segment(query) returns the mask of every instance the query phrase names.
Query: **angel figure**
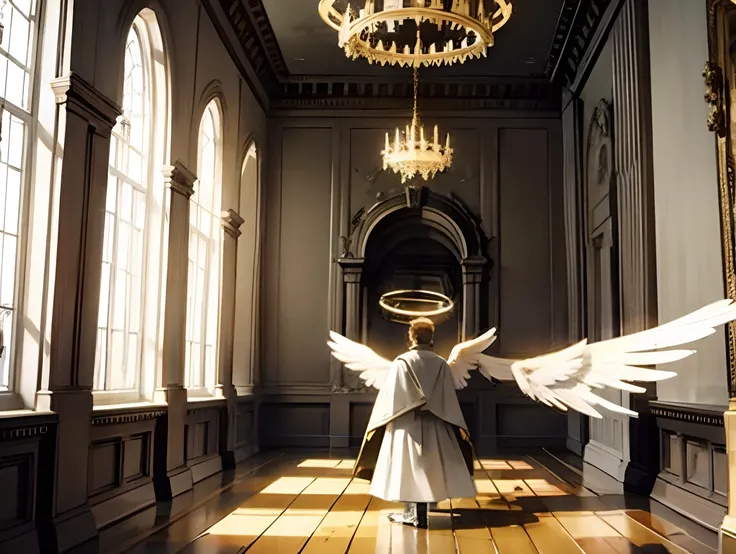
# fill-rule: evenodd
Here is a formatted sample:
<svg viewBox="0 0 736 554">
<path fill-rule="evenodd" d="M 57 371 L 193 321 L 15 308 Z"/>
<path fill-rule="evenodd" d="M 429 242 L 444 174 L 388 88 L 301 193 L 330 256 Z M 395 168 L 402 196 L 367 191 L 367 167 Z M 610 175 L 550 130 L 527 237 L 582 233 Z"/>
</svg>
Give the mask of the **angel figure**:
<svg viewBox="0 0 736 554">
<path fill-rule="evenodd" d="M 602 418 L 599 408 L 638 417 L 637 413 L 602 398 L 592 391 L 609 387 L 633 393 L 642 393 L 646 390 L 629 382 L 655 382 L 674 377 L 677 373 L 642 367 L 678 361 L 694 354 L 694 350 L 660 350 L 693 342 L 713 334 L 717 326 L 736 320 L 736 305 L 729 299 L 718 301 L 676 320 L 649 330 L 590 344 L 585 340 L 557 352 L 521 360 L 495 358 L 482 353 L 496 340 L 496 329 L 491 329 L 478 337 L 455 346 L 447 360 L 432 352 L 434 323 L 425 317 L 410 322 L 408 336 L 411 349 L 390 362 L 367 347 L 331 331 L 329 344 L 333 355 L 349 369 L 358 371 L 366 384 L 379 390 L 354 469 L 353 476 L 371 481 L 370 494 L 384 500 L 405 503 L 404 513 L 388 516 L 394 522 L 426 528 L 428 504 L 450 499 L 475 498 L 476 490 L 473 478 L 473 448 L 455 391 L 466 387 L 472 370 L 478 370 L 484 377 L 501 381 L 515 381 L 525 395 L 548 406 L 566 411 L 570 408 L 595 418 Z"/>
</svg>

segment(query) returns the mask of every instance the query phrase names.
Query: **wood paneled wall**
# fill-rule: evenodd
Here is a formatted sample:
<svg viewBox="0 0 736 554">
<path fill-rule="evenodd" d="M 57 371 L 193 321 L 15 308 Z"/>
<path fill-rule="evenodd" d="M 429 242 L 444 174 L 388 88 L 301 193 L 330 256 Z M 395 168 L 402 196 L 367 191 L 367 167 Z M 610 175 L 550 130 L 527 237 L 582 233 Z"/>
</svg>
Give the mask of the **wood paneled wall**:
<svg viewBox="0 0 736 554">
<path fill-rule="evenodd" d="M 378 114 L 370 117 L 284 117 L 270 120 L 268 149 L 265 248 L 264 362 L 260 379 L 263 386 L 261 445 L 346 445 L 363 433 L 372 394 L 351 394 L 336 401 L 331 393 L 330 355 L 326 342 L 329 329 L 341 330 L 342 278 L 335 260 L 343 251 L 340 236 L 348 236 L 354 216 L 375 203 L 378 195 L 402 186 L 399 176 L 382 170 L 381 154 L 385 134 L 405 119 Z M 486 256 L 493 261 L 481 315 L 481 327 L 499 326 L 496 354 L 507 356 L 538 354 L 566 343 L 568 336 L 561 156 L 561 127 L 559 117 L 493 117 L 481 111 L 476 116 L 444 114 L 425 118 L 427 125 L 439 124 L 441 133 L 450 132 L 455 154 L 452 169 L 421 185 L 441 194 L 454 193 L 482 222 L 483 233 L 492 239 Z M 478 423 L 492 420 L 494 426 L 481 434 L 520 437 L 519 445 L 524 446 L 524 426 L 551 414 L 520 397 L 509 408 L 501 401 L 514 387 L 493 387 L 479 378 L 466 401 Z M 537 429 L 534 436 L 564 443 L 565 430 L 552 415 L 548 427 Z"/>
</svg>

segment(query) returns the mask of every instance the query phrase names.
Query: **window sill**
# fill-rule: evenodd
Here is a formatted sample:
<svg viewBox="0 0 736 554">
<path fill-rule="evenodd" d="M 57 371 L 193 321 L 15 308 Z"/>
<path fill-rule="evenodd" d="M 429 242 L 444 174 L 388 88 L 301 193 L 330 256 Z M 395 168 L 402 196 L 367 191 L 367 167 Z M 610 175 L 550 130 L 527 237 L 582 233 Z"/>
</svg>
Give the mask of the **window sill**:
<svg viewBox="0 0 736 554">
<path fill-rule="evenodd" d="M 165 409 L 169 406 L 165 403 L 163 403 L 144 401 L 140 401 L 136 402 L 126 402 L 103 404 L 98 404 L 93 407 L 93 413 L 101 415 L 107 412 L 115 413 L 126 412 L 144 411 L 151 409 Z"/>
<path fill-rule="evenodd" d="M 0 413 L 5 412 L 21 412 L 38 413 L 33 410 L 28 408 L 25 406 L 21 397 L 18 393 L 10 391 L 2 391 L 0 394 Z"/>
</svg>

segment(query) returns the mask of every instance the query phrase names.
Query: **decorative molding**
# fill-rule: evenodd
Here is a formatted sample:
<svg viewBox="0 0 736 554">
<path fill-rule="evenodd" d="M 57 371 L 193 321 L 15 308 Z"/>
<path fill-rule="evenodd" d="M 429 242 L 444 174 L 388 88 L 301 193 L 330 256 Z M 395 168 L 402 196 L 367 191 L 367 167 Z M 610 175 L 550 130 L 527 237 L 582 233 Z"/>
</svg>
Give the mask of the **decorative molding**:
<svg viewBox="0 0 736 554">
<path fill-rule="evenodd" d="M 226 233 L 236 240 L 241 236 L 240 226 L 244 223 L 244 219 L 233 209 L 228 209 L 227 211 L 223 211 L 221 215 L 221 219 L 223 227 Z"/>
<path fill-rule="evenodd" d="M 670 404 L 655 402 L 650 402 L 650 410 L 652 415 L 659 418 L 711 426 L 724 427 L 724 421 L 723 413 L 726 411 L 726 407 L 719 411 L 704 406 L 700 407 L 694 405 L 689 407 L 685 405 Z"/>
<path fill-rule="evenodd" d="M 246 79 L 252 81 L 250 72 L 244 66 L 245 62 L 269 99 L 263 99 L 271 110 L 316 109 L 394 109 L 411 108 L 403 101 L 412 99 L 413 87 L 410 79 L 390 76 L 319 76 L 290 74 L 261 0 L 204 0 L 203 4 L 234 62 Z M 548 74 L 531 77 L 515 77 L 449 76 L 423 81 L 420 92 L 424 112 L 430 111 L 441 99 L 441 110 L 560 110 L 561 94 L 558 85 L 550 83 Z M 246 59 L 239 59 L 231 43 L 234 36 Z M 567 35 L 557 36 L 565 30 L 558 25 L 555 41 L 560 42 L 559 49 Z"/>
<path fill-rule="evenodd" d="M 597 54 L 615 19 L 624 0 L 564 0 L 544 74 L 554 81 L 576 91 L 585 80 L 597 58 Z"/>
<path fill-rule="evenodd" d="M 142 411 L 129 411 L 113 413 L 101 413 L 97 415 L 93 414 L 91 422 L 93 426 L 121 425 L 138 422 L 152 420 L 167 414 L 167 408 L 149 408 Z"/>
<path fill-rule="evenodd" d="M 55 95 L 57 104 L 64 104 L 76 106 L 82 110 L 82 115 L 91 116 L 91 120 L 100 123 L 98 131 L 103 131 L 103 134 L 108 135 L 122 112 L 121 107 L 100 92 L 76 73 L 71 72 L 66 75 L 52 80 L 50 85 Z"/>
<path fill-rule="evenodd" d="M 709 60 L 705 65 L 703 72 L 704 81 L 706 88 L 704 96 L 705 100 L 711 108 L 706 124 L 709 131 L 717 133 L 720 138 L 724 136 L 726 130 L 724 112 L 724 91 L 723 70 L 719 65 Z"/>
<path fill-rule="evenodd" d="M 0 428 L 0 442 L 5 442 L 15 440 L 20 440 L 39 437 L 48 433 L 50 426 L 47 424 L 36 424 L 32 423 L 27 425 L 8 428 Z"/>
<path fill-rule="evenodd" d="M 173 191 L 178 193 L 188 199 L 194 194 L 194 184 L 198 178 L 190 171 L 186 167 L 180 160 L 177 160 L 173 166 L 163 166 L 162 171 L 164 177 L 165 185 Z"/>
</svg>

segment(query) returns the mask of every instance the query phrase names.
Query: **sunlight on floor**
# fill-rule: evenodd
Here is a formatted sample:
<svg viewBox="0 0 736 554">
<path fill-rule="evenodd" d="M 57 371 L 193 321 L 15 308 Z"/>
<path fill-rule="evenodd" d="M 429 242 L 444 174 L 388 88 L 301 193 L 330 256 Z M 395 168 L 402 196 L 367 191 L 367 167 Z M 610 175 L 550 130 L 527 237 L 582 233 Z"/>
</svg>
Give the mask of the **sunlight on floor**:
<svg viewBox="0 0 736 554">
<path fill-rule="evenodd" d="M 391 524 L 386 516 L 392 512 L 401 510 L 404 506 L 370 497 L 370 482 L 350 477 L 355 460 L 313 458 L 296 463 L 269 484 L 204 533 L 218 544 L 247 549 L 248 553 L 321 554 L 371 554 L 390 550 L 400 552 L 441 552 L 515 554 L 546 552 L 563 554 L 609 552 L 610 548 L 633 548 L 654 545 L 663 552 L 687 554 L 686 550 L 673 543 L 669 538 L 686 536 L 680 529 L 646 512 L 636 511 L 568 511 L 583 491 L 559 480 L 549 473 L 522 460 L 476 460 L 474 478 L 478 492 L 476 499 L 456 499 L 440 502 L 430 515 L 430 530 L 424 531 Z M 536 499 L 558 506 L 564 511 L 546 507 L 539 513 L 529 511 L 524 502 Z"/>
</svg>

